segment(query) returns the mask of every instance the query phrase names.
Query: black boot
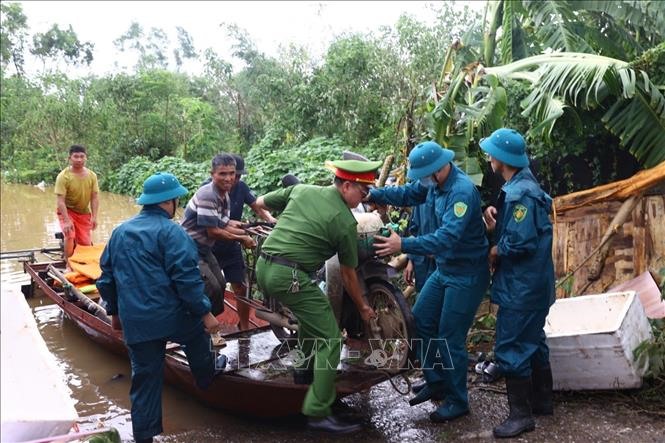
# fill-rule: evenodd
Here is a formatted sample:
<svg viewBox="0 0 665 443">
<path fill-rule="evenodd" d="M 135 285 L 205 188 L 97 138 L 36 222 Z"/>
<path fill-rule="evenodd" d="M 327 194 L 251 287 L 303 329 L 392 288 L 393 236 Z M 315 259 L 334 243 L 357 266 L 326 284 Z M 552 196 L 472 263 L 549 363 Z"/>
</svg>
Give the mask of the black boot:
<svg viewBox="0 0 665 443">
<path fill-rule="evenodd" d="M 534 415 L 553 415 L 553 402 L 552 389 L 553 385 L 552 374 L 549 364 L 548 366 L 532 370 L 531 381 L 532 379 L 532 394 L 531 399 L 532 411 Z"/>
<path fill-rule="evenodd" d="M 443 400 L 444 395 L 443 392 L 443 383 L 433 383 L 429 384 L 425 383 L 425 386 L 413 397 L 409 401 L 409 406 L 415 406 L 430 400 Z"/>
<path fill-rule="evenodd" d="M 341 420 L 337 417 L 333 415 L 320 418 L 309 417 L 307 421 L 307 429 L 314 431 L 323 432 L 333 434 L 347 434 L 356 432 L 362 429 L 362 425 L 358 423 L 348 423 Z"/>
<path fill-rule="evenodd" d="M 425 387 L 427 383 L 423 380 L 421 380 L 411 385 L 411 390 L 413 394 L 417 394 Z"/>
<path fill-rule="evenodd" d="M 510 413 L 508 418 L 501 424 L 493 429 L 494 436 L 498 438 L 514 437 L 524 432 L 528 432 L 535 429 L 535 423 L 532 415 L 530 402 L 531 390 L 531 377 L 522 377 L 518 378 L 512 377 L 506 377 L 506 384 Z"/>
</svg>

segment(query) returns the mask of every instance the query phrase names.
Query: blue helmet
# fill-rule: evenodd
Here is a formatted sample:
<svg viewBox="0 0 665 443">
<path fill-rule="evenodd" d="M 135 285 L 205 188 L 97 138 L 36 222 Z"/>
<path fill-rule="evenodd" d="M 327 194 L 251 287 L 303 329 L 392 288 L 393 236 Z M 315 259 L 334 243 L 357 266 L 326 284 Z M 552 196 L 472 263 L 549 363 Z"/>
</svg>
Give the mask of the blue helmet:
<svg viewBox="0 0 665 443">
<path fill-rule="evenodd" d="M 482 139 L 479 144 L 482 150 L 486 152 L 498 160 L 510 166 L 517 168 L 522 168 L 529 165 L 529 161 L 526 152 L 526 144 L 524 139 L 520 133 L 514 129 L 504 128 L 500 128 L 495 131 L 487 138 Z"/>
<path fill-rule="evenodd" d="M 455 153 L 451 150 L 443 148 L 437 143 L 433 141 L 426 141 L 415 146 L 409 154 L 409 169 L 407 175 L 408 179 L 416 180 L 430 175 L 436 172 L 448 163 L 452 161 Z"/>
<path fill-rule="evenodd" d="M 147 205 L 156 204 L 180 197 L 188 193 L 187 189 L 183 187 L 175 176 L 169 173 L 163 173 L 159 172 L 151 176 L 144 181 L 143 188 L 143 192 L 136 202 L 141 205 Z"/>
</svg>

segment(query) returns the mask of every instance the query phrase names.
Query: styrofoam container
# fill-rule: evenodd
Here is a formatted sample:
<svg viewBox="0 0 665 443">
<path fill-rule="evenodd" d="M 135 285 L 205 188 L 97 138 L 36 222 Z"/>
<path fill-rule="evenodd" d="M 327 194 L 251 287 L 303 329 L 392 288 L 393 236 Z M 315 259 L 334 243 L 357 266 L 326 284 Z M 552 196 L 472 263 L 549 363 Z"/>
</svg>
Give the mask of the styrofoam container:
<svg viewBox="0 0 665 443">
<path fill-rule="evenodd" d="M 642 341 L 652 338 L 651 329 L 642 305 L 633 291 L 621 292 L 582 296 L 557 300 L 551 308 L 544 328 L 546 333 L 555 390 L 627 389 L 640 387 L 646 367 L 639 367 L 634 360 L 633 351 Z"/>
<path fill-rule="evenodd" d="M 0 375 L 2 388 L 0 392 L 1 417 L 0 442 L 21 442 L 66 434 L 79 418 L 65 380 L 65 375 L 50 352 L 39 331 L 31 310 L 23 295 L 14 288 L 3 286 L 1 300 L 1 347 L 2 361 Z"/>
</svg>

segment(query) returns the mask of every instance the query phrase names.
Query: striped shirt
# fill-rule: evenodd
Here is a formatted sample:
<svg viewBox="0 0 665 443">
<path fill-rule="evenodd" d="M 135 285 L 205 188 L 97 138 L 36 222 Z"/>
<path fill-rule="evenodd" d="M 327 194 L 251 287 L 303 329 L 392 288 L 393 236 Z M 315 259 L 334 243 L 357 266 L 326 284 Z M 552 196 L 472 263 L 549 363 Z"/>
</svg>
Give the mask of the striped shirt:
<svg viewBox="0 0 665 443">
<path fill-rule="evenodd" d="M 205 251 L 214 244 L 216 239 L 209 237 L 207 233 L 207 227 L 216 227 L 223 228 L 228 224 L 230 217 L 230 202 L 228 193 L 221 194 L 212 182 L 201 186 L 193 197 L 188 202 L 181 225 L 196 243 L 200 251 Z"/>
</svg>

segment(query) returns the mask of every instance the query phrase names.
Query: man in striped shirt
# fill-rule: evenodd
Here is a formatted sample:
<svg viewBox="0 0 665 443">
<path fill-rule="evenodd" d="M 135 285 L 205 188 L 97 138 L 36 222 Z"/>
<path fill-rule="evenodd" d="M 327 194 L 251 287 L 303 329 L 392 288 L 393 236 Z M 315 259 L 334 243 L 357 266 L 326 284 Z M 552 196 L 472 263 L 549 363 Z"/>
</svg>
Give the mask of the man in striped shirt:
<svg viewBox="0 0 665 443">
<path fill-rule="evenodd" d="M 217 315 L 224 310 L 224 292 L 226 283 L 218 262 L 211 249 L 217 239 L 239 241 L 246 247 L 254 247 L 256 242 L 240 228 L 240 221 L 230 220 L 230 204 L 229 193 L 235 181 L 235 172 L 236 164 L 235 159 L 231 154 L 221 153 L 213 158 L 211 168 L 211 182 L 202 186 L 188 202 L 181 225 L 192 238 L 198 247 L 200 272 L 205 283 L 205 291 L 212 303 L 212 314 Z"/>
</svg>

